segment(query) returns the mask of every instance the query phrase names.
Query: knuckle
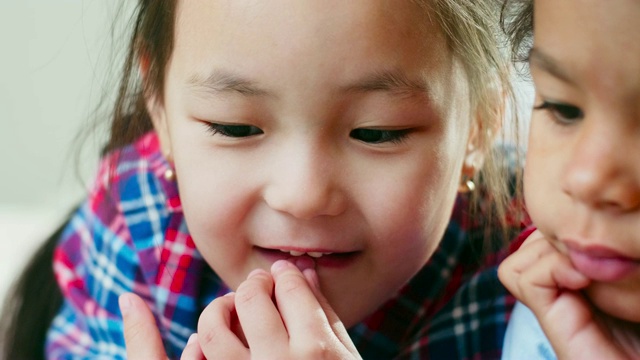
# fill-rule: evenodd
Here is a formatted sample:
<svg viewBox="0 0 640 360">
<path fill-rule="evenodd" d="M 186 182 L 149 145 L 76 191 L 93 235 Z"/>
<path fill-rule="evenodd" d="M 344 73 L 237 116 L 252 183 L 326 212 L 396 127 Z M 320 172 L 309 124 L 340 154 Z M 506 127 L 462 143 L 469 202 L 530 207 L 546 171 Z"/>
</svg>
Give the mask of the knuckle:
<svg viewBox="0 0 640 360">
<path fill-rule="evenodd" d="M 198 327 L 197 325 L 198 333 L 198 340 L 201 344 L 208 345 L 215 344 L 220 336 L 226 329 L 221 325 L 216 323 L 212 323 L 201 317 L 198 322 Z"/>
<path fill-rule="evenodd" d="M 279 280 L 276 284 L 276 291 L 280 292 L 284 294 L 289 294 L 296 293 L 302 290 L 307 286 L 305 281 L 299 276 L 292 275 L 290 276 L 286 276 Z"/>
<path fill-rule="evenodd" d="M 260 288 L 251 283 L 252 282 L 244 281 L 238 288 L 236 292 L 235 299 L 235 303 L 239 306 L 253 303 L 260 296 L 262 292 Z"/>
<path fill-rule="evenodd" d="M 125 331 L 127 339 L 131 341 L 134 341 L 139 338 L 145 333 L 143 324 L 139 322 L 133 322 L 135 323 L 130 323 L 126 325 Z"/>
<path fill-rule="evenodd" d="M 498 268 L 498 277 L 501 283 L 505 284 L 509 279 L 510 270 L 507 268 L 506 264 L 502 263 Z"/>
<path fill-rule="evenodd" d="M 199 341 L 206 346 L 207 345 L 214 344 L 216 339 L 218 338 L 219 330 L 214 326 L 210 327 L 206 327 L 203 331 L 198 330 L 199 337 Z"/>
<path fill-rule="evenodd" d="M 309 359 L 334 359 L 338 357 L 331 355 L 336 355 L 332 350 L 332 346 L 328 343 L 324 341 L 316 341 L 311 343 L 299 352 L 300 358 Z"/>
</svg>

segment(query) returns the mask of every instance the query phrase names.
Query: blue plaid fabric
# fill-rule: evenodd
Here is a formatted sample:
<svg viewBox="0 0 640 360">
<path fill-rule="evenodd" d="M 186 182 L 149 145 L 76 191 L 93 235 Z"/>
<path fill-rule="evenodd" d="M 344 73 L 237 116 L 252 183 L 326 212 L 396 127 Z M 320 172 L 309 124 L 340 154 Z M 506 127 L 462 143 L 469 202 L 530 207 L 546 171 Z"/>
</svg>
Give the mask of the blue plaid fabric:
<svg viewBox="0 0 640 360">
<path fill-rule="evenodd" d="M 54 269 L 65 301 L 48 332 L 47 356 L 56 359 L 93 359 L 98 358 L 121 359 L 126 357 L 121 318 L 117 301 L 118 296 L 125 292 L 135 292 L 145 300 L 155 314 L 169 358 L 178 358 L 190 334 L 195 332 L 199 314 L 211 300 L 228 292 L 227 288 L 203 260 L 191 240 L 184 219 L 176 185 L 162 177 L 168 165 L 161 154 L 156 134 L 151 131 L 133 144 L 104 158 L 95 183 L 86 201 L 69 222 L 54 256 Z M 484 241 L 484 226 L 469 224 L 464 215 L 469 201 L 459 196 L 452 218 L 440 247 L 429 262 L 399 293 L 376 312 L 348 331 L 364 359 L 489 359 L 500 358 L 503 339 L 510 312 L 515 301 L 497 281 L 496 266 L 504 254 L 496 253 L 480 258 L 478 252 Z M 517 223 L 513 233 L 521 228 Z"/>
</svg>

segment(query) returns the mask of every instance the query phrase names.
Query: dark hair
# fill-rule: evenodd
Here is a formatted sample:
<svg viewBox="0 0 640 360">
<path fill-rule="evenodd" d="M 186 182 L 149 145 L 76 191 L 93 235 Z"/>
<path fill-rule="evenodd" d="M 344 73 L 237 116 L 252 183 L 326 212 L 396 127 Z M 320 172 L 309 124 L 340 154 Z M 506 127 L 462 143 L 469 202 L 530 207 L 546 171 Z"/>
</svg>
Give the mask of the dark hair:
<svg viewBox="0 0 640 360">
<path fill-rule="evenodd" d="M 162 98 L 164 91 L 165 68 L 171 56 L 173 48 L 174 24 L 177 0 L 139 0 L 132 32 L 130 36 L 128 50 L 122 70 L 122 76 L 112 114 L 109 137 L 105 151 L 111 151 L 131 143 L 138 137 L 152 129 L 152 124 L 146 106 L 146 95 L 153 95 L 158 99 Z M 144 58 L 146 71 L 145 78 L 141 79 L 139 65 Z"/>
<path fill-rule="evenodd" d="M 0 359 L 45 359 L 45 343 L 47 330 L 62 304 L 63 298 L 60 290 L 57 285 L 52 265 L 53 255 L 57 242 L 66 224 L 66 222 L 56 230 L 35 253 L 10 289 L 4 302 L 0 322 Z"/>
<path fill-rule="evenodd" d="M 527 63 L 529 52 L 532 46 L 533 40 L 533 6 L 534 8 L 533 0 L 505 0 L 502 10 L 501 19 L 502 28 L 508 38 L 510 45 L 512 61 L 516 63 Z"/>
</svg>

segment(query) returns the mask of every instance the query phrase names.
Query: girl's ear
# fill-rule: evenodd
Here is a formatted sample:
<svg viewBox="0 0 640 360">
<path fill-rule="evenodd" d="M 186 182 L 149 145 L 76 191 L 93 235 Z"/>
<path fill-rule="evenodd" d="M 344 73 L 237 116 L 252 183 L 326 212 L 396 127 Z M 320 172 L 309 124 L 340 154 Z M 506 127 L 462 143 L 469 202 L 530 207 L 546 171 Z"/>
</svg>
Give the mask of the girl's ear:
<svg viewBox="0 0 640 360">
<path fill-rule="evenodd" d="M 158 97 L 157 93 L 146 85 L 148 77 L 150 65 L 150 61 L 147 55 L 143 54 L 140 58 L 140 73 L 142 77 L 143 89 L 146 108 L 151 120 L 153 126 L 158 136 L 162 152 L 166 159 L 171 163 L 172 161 L 171 155 L 172 151 L 171 142 L 166 113 L 164 106 L 163 100 Z"/>
<path fill-rule="evenodd" d="M 462 176 L 472 180 L 484 164 L 487 154 L 491 150 L 493 142 L 500 130 L 502 123 L 502 111 L 499 109 L 495 109 L 491 115 L 491 119 L 487 121 L 478 117 L 471 126 L 469 140 L 468 139 L 462 170 Z"/>
<path fill-rule="evenodd" d="M 486 151 L 489 151 L 485 147 L 478 144 L 473 141 L 473 133 L 468 143 L 462 168 L 462 176 L 469 179 L 473 179 L 474 177 L 482 167 L 485 159 Z"/>
<path fill-rule="evenodd" d="M 154 128 L 158 136 L 162 152 L 166 159 L 172 162 L 171 153 L 171 139 L 169 131 L 166 113 L 164 106 L 161 100 L 159 100 L 155 94 L 150 96 L 146 95 L 145 98 L 146 106 Z"/>
</svg>

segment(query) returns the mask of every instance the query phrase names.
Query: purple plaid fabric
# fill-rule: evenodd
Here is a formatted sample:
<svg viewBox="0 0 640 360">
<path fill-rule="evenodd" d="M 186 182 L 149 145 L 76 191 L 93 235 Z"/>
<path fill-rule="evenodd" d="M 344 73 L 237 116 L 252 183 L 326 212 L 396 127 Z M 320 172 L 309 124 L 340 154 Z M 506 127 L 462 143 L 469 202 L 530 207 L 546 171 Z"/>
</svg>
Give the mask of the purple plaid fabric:
<svg viewBox="0 0 640 360">
<path fill-rule="evenodd" d="M 163 175 L 168 165 L 161 154 L 156 133 L 150 132 L 124 149 L 106 156 L 101 163 L 98 176 L 87 200 L 71 219 L 60 241 L 54 257 L 54 269 L 65 300 L 48 332 L 47 357 L 59 359 L 106 358 L 113 359 L 126 358 L 122 325 L 117 299 L 123 292 L 135 292 L 144 298 L 156 317 L 169 358 L 178 358 L 190 334 L 195 331 L 199 314 L 211 300 L 228 292 L 227 288 L 203 260 L 194 245 L 186 227 L 176 185 L 164 179 Z M 441 245 L 431 260 L 403 289 L 397 296 L 362 322 L 348 330 L 364 359 L 412 358 L 417 359 L 499 359 L 508 316 L 515 301 L 497 281 L 496 265 L 502 257 L 500 252 L 481 259 L 477 254 L 483 241 L 483 229 L 480 225 L 471 226 L 465 221 L 462 210 L 467 208 L 467 201 L 460 197 Z"/>
</svg>

